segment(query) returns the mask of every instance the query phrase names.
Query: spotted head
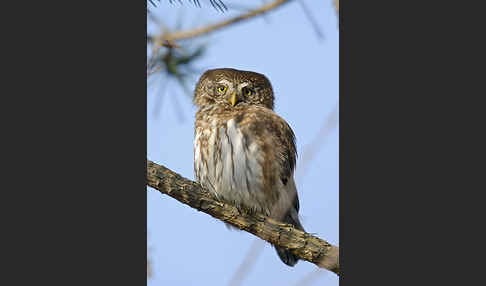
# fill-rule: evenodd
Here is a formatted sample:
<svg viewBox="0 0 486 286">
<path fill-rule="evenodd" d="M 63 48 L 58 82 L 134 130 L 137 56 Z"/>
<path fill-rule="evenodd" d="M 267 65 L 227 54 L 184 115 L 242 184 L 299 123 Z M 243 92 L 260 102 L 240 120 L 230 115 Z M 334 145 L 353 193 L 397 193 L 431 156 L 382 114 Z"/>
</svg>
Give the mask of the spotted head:
<svg viewBox="0 0 486 286">
<path fill-rule="evenodd" d="M 236 108 L 243 105 L 259 105 L 273 110 L 274 104 L 274 96 L 271 84 L 267 77 L 261 74 L 255 72 L 238 70 L 229 68 L 222 68 L 209 70 L 203 73 L 196 86 L 194 97 L 194 103 L 200 108 L 210 105 L 222 105 L 228 108 Z"/>
</svg>

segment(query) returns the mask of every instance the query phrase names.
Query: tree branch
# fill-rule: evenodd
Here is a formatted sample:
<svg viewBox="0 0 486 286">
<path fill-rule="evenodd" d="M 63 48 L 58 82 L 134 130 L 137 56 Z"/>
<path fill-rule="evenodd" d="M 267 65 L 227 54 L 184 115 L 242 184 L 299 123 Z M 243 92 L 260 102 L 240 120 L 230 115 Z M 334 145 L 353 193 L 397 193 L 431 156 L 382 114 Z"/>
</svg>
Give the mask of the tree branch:
<svg viewBox="0 0 486 286">
<path fill-rule="evenodd" d="M 162 193 L 170 196 L 183 203 L 243 230 L 253 234 L 258 237 L 277 246 L 285 248 L 289 250 L 301 259 L 308 261 L 317 265 L 318 267 L 327 269 L 339 275 L 340 275 L 339 258 L 339 248 L 319 238 L 294 228 L 292 225 L 279 222 L 261 214 L 257 213 L 249 213 L 238 210 L 235 206 L 219 201 L 208 191 L 199 184 L 185 178 L 161 165 L 158 165 L 147 159 L 147 185 L 158 190 Z"/>
<path fill-rule="evenodd" d="M 267 4 L 262 5 L 261 7 L 230 19 L 224 20 L 218 23 L 213 24 L 184 31 L 178 31 L 171 33 L 167 33 L 161 36 L 163 40 L 168 41 L 172 41 L 185 39 L 203 35 L 214 31 L 221 28 L 226 27 L 238 22 L 249 19 L 258 15 L 262 14 L 278 7 L 286 3 L 290 2 L 290 0 L 277 0 Z"/>
</svg>

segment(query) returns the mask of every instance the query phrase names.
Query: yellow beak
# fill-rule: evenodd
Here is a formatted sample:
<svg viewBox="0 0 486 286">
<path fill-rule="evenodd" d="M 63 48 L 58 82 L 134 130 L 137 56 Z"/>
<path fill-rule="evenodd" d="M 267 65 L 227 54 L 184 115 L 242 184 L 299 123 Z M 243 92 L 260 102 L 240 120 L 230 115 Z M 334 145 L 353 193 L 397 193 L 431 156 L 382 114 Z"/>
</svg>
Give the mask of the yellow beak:
<svg viewBox="0 0 486 286">
<path fill-rule="evenodd" d="M 234 107 L 236 105 L 238 97 L 237 97 L 236 93 L 232 93 L 229 98 L 229 100 L 232 106 Z"/>
</svg>

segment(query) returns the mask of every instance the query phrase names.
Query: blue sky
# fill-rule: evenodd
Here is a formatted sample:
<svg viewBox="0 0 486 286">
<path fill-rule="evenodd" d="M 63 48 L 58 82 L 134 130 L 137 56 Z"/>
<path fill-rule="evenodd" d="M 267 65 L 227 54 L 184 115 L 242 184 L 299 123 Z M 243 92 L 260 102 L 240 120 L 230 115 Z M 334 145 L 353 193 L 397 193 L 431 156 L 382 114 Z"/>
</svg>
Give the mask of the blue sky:
<svg viewBox="0 0 486 286">
<path fill-rule="evenodd" d="M 199 75 L 208 68 L 229 67 L 263 73 L 270 79 L 275 93 L 275 111 L 289 123 L 297 137 L 298 159 L 296 173 L 300 204 L 300 217 L 306 230 L 334 244 L 339 246 L 339 172 L 339 122 L 328 118 L 336 118 L 339 99 L 339 43 L 338 20 L 332 1 L 305 1 L 323 34 L 322 40 L 318 37 L 300 5 L 296 2 L 287 4 L 265 16 L 247 21 L 198 39 L 196 43 L 207 43 L 208 47 L 205 56 L 196 62 L 197 73 L 188 84 L 192 92 Z M 152 265 L 152 277 L 147 285 L 227 285 L 257 237 L 242 231 L 228 230 L 222 222 L 180 203 L 149 188 L 147 195 L 147 220 L 149 255 Z M 155 162 L 164 165 L 185 177 L 193 180 L 193 156 L 194 116 L 196 109 L 191 100 L 175 82 L 169 82 L 162 99 L 161 87 L 166 79 L 157 74 L 148 80 L 147 135 L 147 158 Z M 305 285 L 339 285 L 338 276 L 322 269 L 320 275 L 314 275 L 317 266 L 302 260 L 293 268 L 284 265 L 269 244 L 265 243 L 263 250 L 241 285 L 295 285 L 313 273 L 313 283 Z M 189 28 L 215 22 L 242 12 L 238 10 L 231 10 L 223 14 L 213 9 L 207 1 L 201 0 L 202 7 L 198 8 L 184 1 L 183 5 L 160 2 L 157 8 L 149 6 L 150 10 L 163 19 L 163 23 L 170 28 L 175 26 L 178 18 L 183 17 L 182 28 Z M 262 1 L 245 1 L 249 7 L 261 5 Z M 239 1 L 223 1 L 230 6 Z M 153 113 L 157 105 L 160 109 L 156 117 Z M 150 32 L 157 28 L 149 24 Z"/>
</svg>

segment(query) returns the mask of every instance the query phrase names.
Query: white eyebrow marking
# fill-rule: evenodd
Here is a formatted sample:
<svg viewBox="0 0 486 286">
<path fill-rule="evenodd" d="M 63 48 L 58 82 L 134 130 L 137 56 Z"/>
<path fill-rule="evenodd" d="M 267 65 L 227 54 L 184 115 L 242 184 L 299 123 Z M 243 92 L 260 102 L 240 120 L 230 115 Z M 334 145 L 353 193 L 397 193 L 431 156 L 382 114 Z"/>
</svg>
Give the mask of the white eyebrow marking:
<svg viewBox="0 0 486 286">
<path fill-rule="evenodd" d="M 249 85 L 249 83 L 247 82 L 245 82 L 238 85 L 238 90 L 240 90 L 245 87 Z"/>
<path fill-rule="evenodd" d="M 225 79 L 221 79 L 223 80 L 218 81 L 218 83 L 222 83 L 228 85 L 228 87 L 231 83 L 231 82 Z"/>
</svg>

